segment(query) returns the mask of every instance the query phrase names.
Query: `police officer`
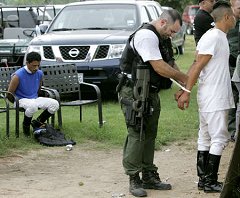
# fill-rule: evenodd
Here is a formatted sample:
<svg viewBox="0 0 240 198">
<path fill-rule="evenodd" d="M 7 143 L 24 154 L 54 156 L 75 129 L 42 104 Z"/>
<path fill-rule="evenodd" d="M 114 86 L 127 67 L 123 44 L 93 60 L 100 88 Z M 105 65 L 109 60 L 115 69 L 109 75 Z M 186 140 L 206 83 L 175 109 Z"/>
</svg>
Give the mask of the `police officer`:
<svg viewBox="0 0 240 198">
<path fill-rule="evenodd" d="M 172 36 L 180 30 L 182 23 L 179 13 L 175 10 L 172 10 L 163 12 L 160 17 L 146 26 L 137 31 L 130 43 L 132 48 L 136 51 L 143 61 L 150 69 L 150 85 L 148 97 L 148 103 L 151 108 L 151 114 L 143 118 L 143 133 L 140 137 L 139 127 L 128 124 L 129 112 L 129 107 L 132 107 L 126 103 L 121 103 L 121 107 L 125 117 L 128 131 L 124 147 L 123 156 L 123 166 L 127 175 L 129 175 L 130 181 L 130 185 L 129 190 L 132 195 L 139 197 L 147 196 L 145 189 L 165 190 L 169 190 L 172 188 L 170 184 L 165 183 L 161 181 L 156 167 L 153 162 L 154 158 L 155 141 L 157 134 L 159 115 L 160 117 L 160 102 L 158 93 L 161 85 L 160 75 L 168 78 L 172 78 L 183 84 L 187 82 L 187 75 L 175 69 L 168 64 L 167 65 L 166 55 L 163 55 L 163 49 L 162 42 Z M 120 89 L 119 94 L 120 101 L 134 101 L 133 92 L 135 82 L 134 82 L 134 75 L 131 79 L 129 74 L 126 81 Z M 142 172 L 142 178 L 140 179 L 139 172 Z"/>
</svg>

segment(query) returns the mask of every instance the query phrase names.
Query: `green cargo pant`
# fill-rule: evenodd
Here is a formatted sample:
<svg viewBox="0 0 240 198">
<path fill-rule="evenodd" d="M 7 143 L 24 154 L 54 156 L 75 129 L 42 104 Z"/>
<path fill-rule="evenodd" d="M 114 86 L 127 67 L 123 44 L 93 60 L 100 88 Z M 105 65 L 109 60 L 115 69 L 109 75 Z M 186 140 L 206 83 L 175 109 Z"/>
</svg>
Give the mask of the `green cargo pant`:
<svg viewBox="0 0 240 198">
<path fill-rule="evenodd" d="M 157 167 L 153 163 L 154 157 L 155 143 L 156 135 L 157 137 L 158 122 L 160 114 L 160 101 L 158 93 L 149 93 L 149 102 L 153 108 L 152 115 L 148 116 L 144 119 L 144 130 L 142 138 L 142 141 L 140 141 L 140 131 L 135 128 L 131 126 L 127 126 L 128 132 L 125 143 L 123 153 L 123 166 L 127 175 L 132 175 L 136 173 L 140 172 L 144 169 L 145 170 L 157 170 Z M 120 98 L 131 99 L 133 98 L 133 91 L 131 87 L 123 86 L 119 94 Z M 126 104 L 121 104 L 122 111 L 126 119 Z"/>
</svg>

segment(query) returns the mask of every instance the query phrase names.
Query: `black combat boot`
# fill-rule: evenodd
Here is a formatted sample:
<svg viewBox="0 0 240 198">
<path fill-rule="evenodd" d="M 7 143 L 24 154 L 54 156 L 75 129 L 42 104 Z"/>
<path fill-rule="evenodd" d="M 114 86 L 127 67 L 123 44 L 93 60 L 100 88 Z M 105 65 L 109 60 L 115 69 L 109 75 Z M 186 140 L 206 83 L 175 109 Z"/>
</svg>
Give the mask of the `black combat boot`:
<svg viewBox="0 0 240 198">
<path fill-rule="evenodd" d="M 161 181 L 158 173 L 156 172 L 158 171 L 143 171 L 142 174 L 143 188 L 146 189 L 164 190 L 171 190 L 171 188 L 172 188 L 170 184 L 165 183 Z"/>
<path fill-rule="evenodd" d="M 212 193 L 221 192 L 223 187 L 223 184 L 224 183 L 216 181 L 218 180 L 218 171 L 221 157 L 222 156 L 218 155 L 209 154 L 208 164 L 207 164 L 205 172 L 204 191 L 206 193 Z"/>
<path fill-rule="evenodd" d="M 137 173 L 133 175 L 130 175 L 130 185 L 129 190 L 132 195 L 136 197 L 145 197 L 147 196 L 147 192 L 142 188 L 142 181 L 141 181 L 138 173 Z"/>
<path fill-rule="evenodd" d="M 199 178 L 198 187 L 199 190 L 203 190 L 204 186 L 204 182 L 205 172 L 206 167 L 209 153 L 209 151 L 198 151 L 197 156 L 197 174 Z"/>
<path fill-rule="evenodd" d="M 49 113 L 47 109 L 45 110 L 38 116 L 37 121 L 41 122 L 42 123 L 43 123 L 54 114 Z"/>
<path fill-rule="evenodd" d="M 25 115 L 24 114 L 23 127 L 23 132 L 25 136 L 25 137 L 29 137 L 30 135 L 30 126 L 32 118 L 33 117 L 28 117 Z"/>
</svg>

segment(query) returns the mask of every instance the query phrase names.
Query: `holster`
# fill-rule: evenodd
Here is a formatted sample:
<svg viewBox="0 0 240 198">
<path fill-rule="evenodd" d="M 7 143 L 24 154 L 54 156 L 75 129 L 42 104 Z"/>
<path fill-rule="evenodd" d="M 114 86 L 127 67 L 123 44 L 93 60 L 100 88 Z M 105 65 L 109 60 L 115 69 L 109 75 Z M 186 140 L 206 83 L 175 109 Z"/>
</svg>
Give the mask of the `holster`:
<svg viewBox="0 0 240 198">
<path fill-rule="evenodd" d="M 126 106 L 125 118 L 127 127 L 129 126 L 134 127 L 136 131 L 140 132 L 140 120 L 138 116 L 137 118 L 137 112 L 133 108 L 133 100 L 125 99 L 127 98 L 123 98 L 119 101 Z"/>
</svg>

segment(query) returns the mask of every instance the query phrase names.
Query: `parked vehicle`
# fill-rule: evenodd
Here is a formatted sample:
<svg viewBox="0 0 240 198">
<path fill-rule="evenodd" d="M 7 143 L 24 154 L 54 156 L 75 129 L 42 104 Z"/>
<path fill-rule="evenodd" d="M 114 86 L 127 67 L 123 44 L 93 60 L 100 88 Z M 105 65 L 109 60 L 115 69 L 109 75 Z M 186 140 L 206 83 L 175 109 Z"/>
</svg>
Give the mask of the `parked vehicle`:
<svg viewBox="0 0 240 198">
<path fill-rule="evenodd" d="M 65 5 L 63 4 L 58 4 L 56 5 L 49 5 L 45 7 L 44 8 L 46 12 L 50 15 L 51 19 L 53 19 L 57 14 Z"/>
<path fill-rule="evenodd" d="M 40 53 L 42 57 L 41 65 L 52 65 L 58 63 L 75 63 L 77 67 L 80 80 L 98 85 L 102 92 L 115 93 L 115 89 L 118 81 L 117 78 L 120 71 L 120 59 L 128 38 L 142 23 L 151 21 L 159 17 L 162 12 L 162 9 L 159 3 L 155 1 L 131 1 L 118 0 L 114 1 L 86 1 L 67 4 L 54 19 L 44 34 L 33 39 L 30 43 L 27 52 L 36 51 Z M 41 25 L 40 28 L 43 33 L 47 25 Z"/>
<path fill-rule="evenodd" d="M 183 12 L 182 17 L 183 22 L 185 23 L 187 27 L 186 26 L 186 30 L 187 34 L 193 34 L 193 25 L 194 19 L 198 10 L 199 10 L 200 6 L 198 5 L 189 5 L 187 6 L 186 6 Z"/>
<path fill-rule="evenodd" d="M 7 66 L 22 66 L 25 53 L 27 49 L 28 45 L 30 41 L 36 34 L 35 27 L 40 24 L 49 24 L 52 19 L 46 11 L 46 6 L 0 6 L 0 63 L 0 67 Z"/>
</svg>

